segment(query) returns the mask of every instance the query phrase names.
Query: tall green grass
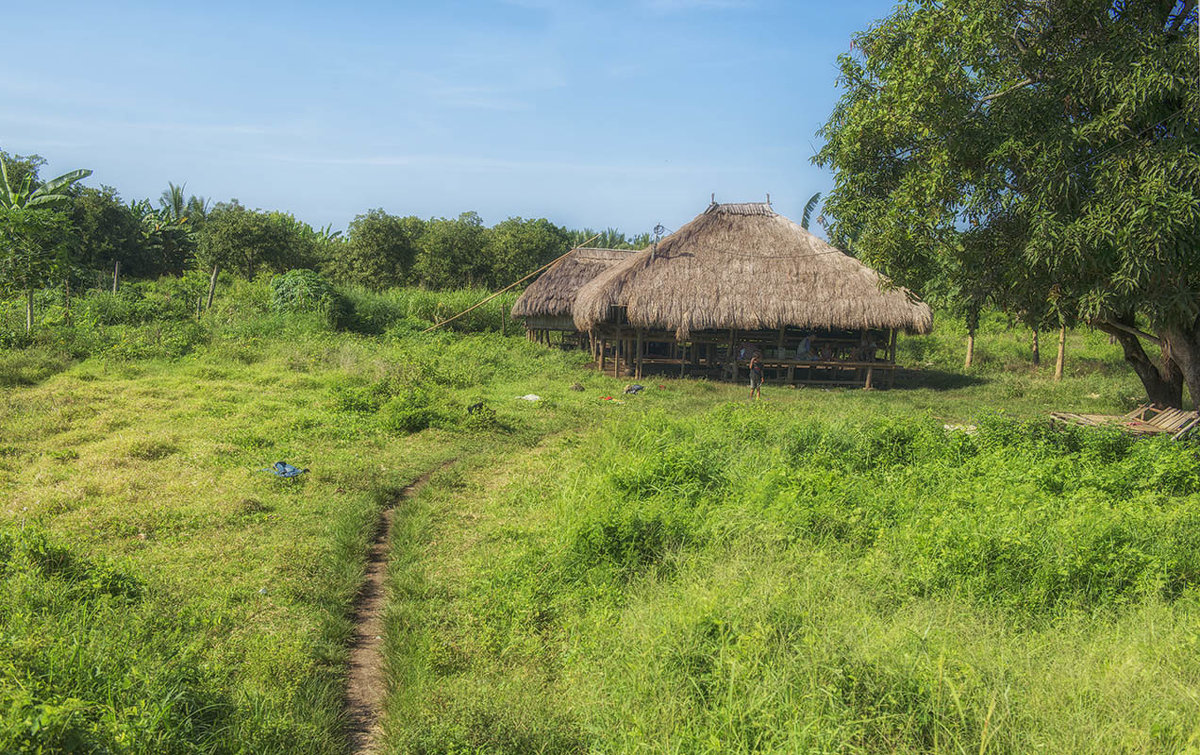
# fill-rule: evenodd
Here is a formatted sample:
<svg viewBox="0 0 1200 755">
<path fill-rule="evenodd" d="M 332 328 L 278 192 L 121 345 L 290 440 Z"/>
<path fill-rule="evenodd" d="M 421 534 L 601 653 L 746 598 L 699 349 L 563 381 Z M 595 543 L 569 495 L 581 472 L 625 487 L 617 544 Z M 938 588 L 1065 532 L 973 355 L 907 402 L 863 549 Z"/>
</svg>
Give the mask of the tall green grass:
<svg viewBox="0 0 1200 755">
<path fill-rule="evenodd" d="M 827 419 L 800 400 L 787 406 L 727 404 L 689 418 L 655 410 L 547 448 L 497 487 L 491 473 L 430 490 L 415 518 L 423 538 L 400 547 L 407 555 L 390 628 L 397 694 L 390 711 L 391 742 L 396 752 L 492 751 L 501 752 L 1030 752 L 1178 752 L 1198 743 L 1200 716 L 1190 692 L 1199 667 L 1193 627 L 1200 616 L 1200 478 L 1194 445 L 986 416 L 970 434 L 929 418 Z"/>
</svg>

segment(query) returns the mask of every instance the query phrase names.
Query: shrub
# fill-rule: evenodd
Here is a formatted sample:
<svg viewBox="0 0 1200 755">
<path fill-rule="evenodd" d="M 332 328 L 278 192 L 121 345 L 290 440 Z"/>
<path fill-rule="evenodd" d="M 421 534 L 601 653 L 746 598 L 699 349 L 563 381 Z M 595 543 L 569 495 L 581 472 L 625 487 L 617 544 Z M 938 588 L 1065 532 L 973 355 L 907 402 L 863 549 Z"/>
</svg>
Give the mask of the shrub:
<svg viewBox="0 0 1200 755">
<path fill-rule="evenodd" d="M 312 312 L 324 315 L 331 326 L 339 327 L 345 324 L 349 319 L 350 310 L 347 302 L 334 288 L 331 284 L 314 271 L 305 269 L 295 269 L 272 278 L 270 284 L 272 305 L 275 311 L 283 313 Z"/>
</svg>

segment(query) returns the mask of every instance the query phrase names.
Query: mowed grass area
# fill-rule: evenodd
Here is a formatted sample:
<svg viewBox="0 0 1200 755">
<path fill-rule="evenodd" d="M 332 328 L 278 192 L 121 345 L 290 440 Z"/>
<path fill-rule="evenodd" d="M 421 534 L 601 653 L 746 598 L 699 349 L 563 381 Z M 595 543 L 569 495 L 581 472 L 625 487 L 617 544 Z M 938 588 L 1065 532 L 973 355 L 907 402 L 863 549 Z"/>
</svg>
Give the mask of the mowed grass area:
<svg viewBox="0 0 1200 755">
<path fill-rule="evenodd" d="M 987 721 L 989 747 L 1011 742 L 1026 714 L 1054 721 L 1054 710 L 996 704 L 991 717 L 975 715 L 993 683 L 965 684 L 972 655 L 948 640 L 962 630 L 1005 680 L 1052 657 L 1077 676 L 1100 674 L 1098 627 L 1113 621 L 1107 641 L 1168 691 L 1144 694 L 1136 717 L 1123 706 L 1114 726 L 1145 724 L 1149 707 L 1165 709 L 1153 742 L 1179 743 L 1195 721 L 1177 677 L 1161 676 L 1161 666 L 1178 661 L 1191 579 L 1160 579 L 1156 566 L 1130 566 L 1133 582 L 1081 602 L 1051 579 L 1048 600 L 987 600 L 997 585 L 932 580 L 943 569 L 926 563 L 925 582 L 878 576 L 902 570 L 924 540 L 879 537 L 906 516 L 910 535 L 927 525 L 900 494 L 939 493 L 922 511 L 936 511 L 953 487 L 910 463 L 907 487 L 875 468 L 840 467 L 862 449 L 907 444 L 955 475 L 961 460 L 939 451 L 943 424 L 993 423 L 1001 436 L 1012 418 L 1043 417 L 1047 410 L 1124 411 L 1140 388 L 1102 336 L 1072 333 L 1067 382 L 1028 367 L 1024 335 L 992 321 L 972 376 L 960 371 L 961 335 L 951 323 L 934 336 L 902 340 L 901 361 L 919 368 L 891 392 L 769 388 L 761 405 L 749 408 L 744 386 L 650 377 L 642 396 L 623 397 L 624 383 L 586 370 L 580 358 L 493 332 L 421 335 L 420 307 L 450 311 L 427 294 L 351 295 L 353 332 L 338 331 L 328 315 L 272 314 L 258 283 L 236 290 L 199 324 L 161 318 L 171 291 L 86 303 L 87 325 L 49 327 L 28 347 L 0 352 L 0 751 L 342 752 L 342 681 L 351 607 L 377 513 L 417 476 L 455 459 L 397 519 L 388 641 L 391 680 L 387 741 L 395 751 L 599 751 L 791 748 L 883 750 L 970 743 Z M 883 653 L 924 616 L 941 642 L 942 676 Z M 962 478 L 961 518 L 1026 472 Z M 1031 539 L 1075 510 L 1050 508 L 1027 521 L 1020 487 L 1001 505 Z M 810 704 L 843 671 L 866 684 L 837 715 Z M 857 718 L 918 716 L 935 739 L 910 739 L 898 723 L 864 731 Z M 786 450 L 806 433 L 852 443 L 812 459 Z M 1125 645 L 1116 622 L 1142 627 L 1149 616 L 1164 633 Z M 313 470 L 290 483 L 259 471 L 278 459 Z M 805 509 L 796 475 L 829 494 L 818 514 Z M 804 605 L 812 639 L 803 654 L 791 627 Z M 835 646 L 844 652 L 826 674 L 809 663 Z M 1091 720 L 1097 706 L 1082 692 L 1071 720 Z M 894 681 L 926 707 L 887 700 Z M 1095 467 L 1062 463 L 1062 477 L 1086 479 Z M 994 450 L 970 457 L 972 469 L 1010 453 Z M 1091 655 L 1061 655 L 1063 636 Z M 896 493 L 869 505 L 857 499 L 879 489 Z M 759 651 L 742 635 L 762 622 Z M 738 686 L 718 677 L 754 667 Z M 749 654 L 726 662 L 731 642 Z M 468 416 L 465 408 L 482 400 L 488 411 Z M 804 699 L 803 717 L 783 714 Z"/>
<path fill-rule="evenodd" d="M 749 404 L 740 387 L 672 382 L 605 410 L 608 420 L 579 433 L 554 437 L 503 462 L 492 457 L 439 476 L 405 512 L 393 560 L 387 648 L 393 692 L 387 715 L 387 745 L 396 753 L 475 752 L 1182 752 L 1200 745 L 1200 481 L 1196 446 L 1095 431 L 1051 429 L 1044 413 L 1053 408 L 1122 411 L 1138 392 L 1104 339 L 1080 333 L 1071 342 L 1085 369 L 1061 385 L 1051 382 L 1052 363 L 1035 374 L 996 355 L 1021 355 L 1012 333 L 991 333 L 979 382 L 932 373 L 932 382 L 961 387 L 870 392 L 767 388 L 764 402 Z M 954 332 L 905 347 L 952 355 Z M 969 433 L 945 424 L 976 425 Z"/>
</svg>

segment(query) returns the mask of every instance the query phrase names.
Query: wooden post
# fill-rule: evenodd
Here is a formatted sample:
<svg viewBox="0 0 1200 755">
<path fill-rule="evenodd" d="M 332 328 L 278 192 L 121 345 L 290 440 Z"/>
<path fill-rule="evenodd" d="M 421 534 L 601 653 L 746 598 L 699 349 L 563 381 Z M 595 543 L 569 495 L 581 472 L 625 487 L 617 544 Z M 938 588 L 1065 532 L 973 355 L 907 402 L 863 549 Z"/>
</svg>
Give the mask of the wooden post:
<svg viewBox="0 0 1200 755">
<path fill-rule="evenodd" d="M 118 292 L 119 279 L 120 265 L 120 261 L 116 260 L 114 264 L 114 269 L 112 289 L 112 293 L 115 294 Z"/>
<path fill-rule="evenodd" d="M 618 330 L 614 342 L 614 368 L 613 377 L 615 378 L 619 377 L 624 338 L 619 328 Z"/>
<path fill-rule="evenodd" d="M 778 356 L 782 359 L 784 355 L 785 337 L 786 326 L 784 326 L 779 329 L 777 344 Z"/>
<path fill-rule="evenodd" d="M 735 333 L 734 329 L 730 329 L 728 347 L 728 360 L 730 364 L 730 370 L 731 378 L 735 383 L 737 380 L 737 358 L 735 342 Z"/>
<path fill-rule="evenodd" d="M 607 339 L 602 337 L 600 340 L 599 365 L 602 374 L 606 368 L 606 357 Z"/>
<path fill-rule="evenodd" d="M 890 331 L 888 353 L 888 361 L 893 364 L 896 362 L 896 351 L 898 336 L 897 330 L 893 328 Z"/>
<path fill-rule="evenodd" d="M 643 328 L 638 328 L 636 332 L 636 359 L 635 378 L 641 380 L 643 372 Z"/>
<path fill-rule="evenodd" d="M 213 270 L 210 277 L 210 281 L 205 309 L 207 310 L 211 308 L 213 302 L 215 291 L 215 287 L 217 282 L 219 270 L 219 265 L 214 264 Z"/>
<path fill-rule="evenodd" d="M 866 372 L 864 388 L 866 390 L 871 390 L 873 386 L 872 384 L 873 370 L 873 366 L 869 366 L 866 368 Z"/>
<path fill-rule="evenodd" d="M 1058 343 L 1058 349 L 1056 361 L 1054 379 L 1056 382 L 1061 381 L 1063 375 L 1065 360 L 1066 325 L 1060 327 Z"/>
</svg>

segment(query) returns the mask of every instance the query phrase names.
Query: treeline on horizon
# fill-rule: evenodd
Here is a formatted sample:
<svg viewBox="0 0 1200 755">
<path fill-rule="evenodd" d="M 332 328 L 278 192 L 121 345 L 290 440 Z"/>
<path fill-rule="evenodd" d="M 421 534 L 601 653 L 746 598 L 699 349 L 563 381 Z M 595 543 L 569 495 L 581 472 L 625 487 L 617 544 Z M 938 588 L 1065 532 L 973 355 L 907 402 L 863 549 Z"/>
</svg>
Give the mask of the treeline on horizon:
<svg viewBox="0 0 1200 755">
<path fill-rule="evenodd" d="M 514 282 L 577 245 L 611 248 L 643 248 L 651 243 L 650 233 L 629 236 L 611 227 L 602 231 L 563 228 L 544 218 L 511 217 L 488 227 L 475 211 L 462 212 L 457 218 L 398 216 L 376 207 L 354 217 L 345 233 L 309 225 L 286 211 L 245 208 L 236 198 L 221 202 L 185 195 L 185 187 L 170 183 L 158 199 L 124 200 L 116 188 L 103 184 L 97 189 L 75 183 L 64 191 L 70 198 L 53 209 L 65 216 L 57 277 L 85 288 L 111 278 L 118 264 L 121 277 L 148 279 L 217 267 L 239 277 L 252 278 L 261 273 L 281 273 L 295 269 L 314 269 L 333 282 L 380 290 L 402 285 L 441 290 L 471 287 L 499 288 Z M 0 151 L 11 186 L 30 178 L 32 188 L 43 185 L 38 172 L 47 162 L 38 155 L 13 155 Z"/>
</svg>

